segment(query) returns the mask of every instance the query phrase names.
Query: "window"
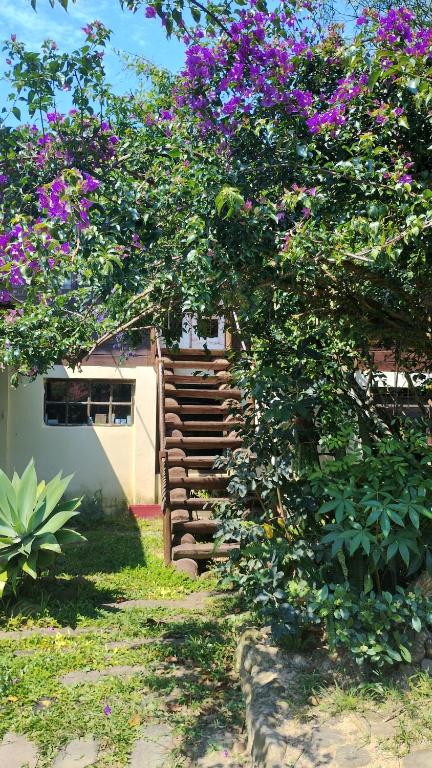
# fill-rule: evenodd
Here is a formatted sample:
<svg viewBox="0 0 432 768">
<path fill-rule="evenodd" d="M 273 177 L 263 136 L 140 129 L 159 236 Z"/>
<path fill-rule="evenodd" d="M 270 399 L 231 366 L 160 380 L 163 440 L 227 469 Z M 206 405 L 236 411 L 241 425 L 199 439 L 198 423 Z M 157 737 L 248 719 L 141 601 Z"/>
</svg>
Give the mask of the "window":
<svg viewBox="0 0 432 768">
<path fill-rule="evenodd" d="M 120 381 L 68 379 L 47 379 L 45 383 L 45 398 L 44 419 L 46 424 L 50 426 L 78 426 L 89 425 L 128 426 L 132 424 L 133 418 L 133 383 Z"/>
<path fill-rule="evenodd" d="M 424 412 L 420 405 L 421 403 L 429 418 L 431 414 L 431 404 L 430 395 L 418 390 L 413 391 L 407 387 L 381 386 L 373 388 L 373 396 L 375 404 L 378 408 L 388 412 L 394 416 L 399 415 L 408 416 L 412 418 L 418 418 L 422 416 Z"/>
<path fill-rule="evenodd" d="M 196 328 L 197 334 L 202 338 L 213 338 L 218 337 L 219 333 L 219 318 L 215 317 L 216 318 L 202 318 L 198 320 Z"/>
</svg>

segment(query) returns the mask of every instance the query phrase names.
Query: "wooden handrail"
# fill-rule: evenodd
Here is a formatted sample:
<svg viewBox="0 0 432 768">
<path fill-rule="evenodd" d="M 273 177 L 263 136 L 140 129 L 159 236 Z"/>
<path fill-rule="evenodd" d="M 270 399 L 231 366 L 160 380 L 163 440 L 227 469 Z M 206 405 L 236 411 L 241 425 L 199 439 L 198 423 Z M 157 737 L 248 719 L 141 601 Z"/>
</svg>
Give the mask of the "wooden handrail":
<svg viewBox="0 0 432 768">
<path fill-rule="evenodd" d="M 171 509 L 169 501 L 169 476 L 167 460 L 168 456 L 166 448 L 165 407 L 165 371 L 160 342 L 161 336 L 160 331 L 157 331 L 156 345 L 157 349 L 156 352 L 158 368 L 158 403 L 159 425 L 159 443 L 160 447 L 159 454 L 160 478 L 161 486 L 161 507 L 163 519 L 164 560 L 167 565 L 171 563 L 172 553 Z"/>
</svg>

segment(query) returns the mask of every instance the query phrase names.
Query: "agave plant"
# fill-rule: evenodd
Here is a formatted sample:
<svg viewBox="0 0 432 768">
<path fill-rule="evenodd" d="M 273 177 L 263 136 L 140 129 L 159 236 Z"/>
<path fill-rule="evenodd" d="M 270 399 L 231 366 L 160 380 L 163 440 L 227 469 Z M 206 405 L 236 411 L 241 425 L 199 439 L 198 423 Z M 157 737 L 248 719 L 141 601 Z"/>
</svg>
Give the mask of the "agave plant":
<svg viewBox="0 0 432 768">
<path fill-rule="evenodd" d="M 76 531 L 63 527 L 71 518 L 77 515 L 81 499 L 66 501 L 62 498 L 72 476 L 62 478 L 61 472 L 47 484 L 43 481 L 38 484 L 34 462 L 31 460 L 20 478 L 15 472 L 11 481 L 0 469 L 0 598 L 8 581 L 15 592 L 18 579 L 24 573 L 36 579 L 39 573 L 51 565 L 56 555 L 62 553 L 62 546 L 85 541 L 84 537 Z"/>
</svg>

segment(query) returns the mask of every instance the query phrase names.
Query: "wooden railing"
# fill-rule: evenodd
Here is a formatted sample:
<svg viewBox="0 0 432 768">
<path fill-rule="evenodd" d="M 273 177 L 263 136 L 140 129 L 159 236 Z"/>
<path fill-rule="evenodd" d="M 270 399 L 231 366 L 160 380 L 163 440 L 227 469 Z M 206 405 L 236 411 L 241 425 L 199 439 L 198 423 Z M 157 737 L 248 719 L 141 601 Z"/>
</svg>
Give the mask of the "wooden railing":
<svg viewBox="0 0 432 768">
<path fill-rule="evenodd" d="M 171 563 L 172 555 L 171 509 L 170 509 L 169 486 L 169 472 L 167 460 L 168 456 L 166 445 L 165 416 L 165 372 L 160 340 L 162 335 L 157 331 L 156 351 L 158 382 L 158 404 L 159 426 L 159 459 L 161 491 L 161 506 L 163 523 L 164 560 L 167 565 Z"/>
</svg>

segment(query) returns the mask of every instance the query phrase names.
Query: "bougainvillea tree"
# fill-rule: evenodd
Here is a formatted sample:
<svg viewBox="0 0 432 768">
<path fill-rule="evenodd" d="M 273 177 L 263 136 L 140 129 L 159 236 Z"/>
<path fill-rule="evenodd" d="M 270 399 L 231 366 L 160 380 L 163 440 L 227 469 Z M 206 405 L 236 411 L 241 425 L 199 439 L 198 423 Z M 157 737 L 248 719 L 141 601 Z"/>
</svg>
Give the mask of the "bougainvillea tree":
<svg viewBox="0 0 432 768">
<path fill-rule="evenodd" d="M 184 17 L 176 4 L 148 4 L 145 14 L 151 24 L 158 15 L 169 32 L 175 28 L 186 44 L 184 71 L 176 78 L 152 71 L 153 88 L 130 99 L 112 98 L 103 82 L 102 55 L 107 32 L 97 23 L 86 28 L 86 46 L 69 57 L 47 44 L 41 56 L 27 53 L 16 40 L 8 44 L 14 98 L 22 96 L 38 123 L 2 129 L 2 303 L 1 361 L 27 374 L 42 370 L 60 356 L 74 363 L 99 339 L 147 325 L 163 325 L 168 336 L 184 310 L 203 316 L 222 311 L 241 333 L 251 349 L 239 365 L 239 379 L 259 405 L 260 421 L 249 425 L 250 452 L 234 459 L 232 489 L 241 498 L 257 491 L 264 511 L 244 524 L 227 521 L 228 530 L 247 545 L 232 568 L 262 603 L 287 607 L 286 576 L 303 574 L 307 583 L 335 583 L 337 587 L 311 610 L 319 618 L 345 588 L 352 631 L 338 637 L 352 647 L 358 627 L 369 624 L 375 594 L 389 594 L 392 615 L 425 615 L 425 605 L 398 592 L 431 560 L 429 463 L 424 443 L 401 420 L 377 409 L 372 396 L 374 347 L 392 350 L 396 364 L 412 370 L 407 379 L 424 412 L 424 386 L 415 381 L 415 369 L 429 370 L 431 355 L 431 178 L 432 33 L 407 9 L 397 8 L 381 15 L 367 10 L 357 19 L 355 38 L 347 42 L 338 28 L 320 29 L 307 5 L 253 3 L 200 13 L 197 2 Z M 385 446 L 387 472 L 398 471 L 408 482 L 385 487 L 362 473 L 365 453 L 348 467 L 344 455 L 360 444 L 374 458 L 377 444 Z M 390 621 L 383 648 L 372 631 L 358 643 L 358 655 L 386 661 L 399 658 L 408 641 Z M 61 114 L 55 102 L 61 89 L 70 89 L 73 114 Z M 318 452 L 336 457 L 329 478 L 318 469 Z M 346 491 L 346 475 L 353 478 L 351 491 Z M 67 277 L 73 281 L 68 292 L 62 288 Z M 256 569 L 257 557 L 268 566 Z"/>
</svg>

